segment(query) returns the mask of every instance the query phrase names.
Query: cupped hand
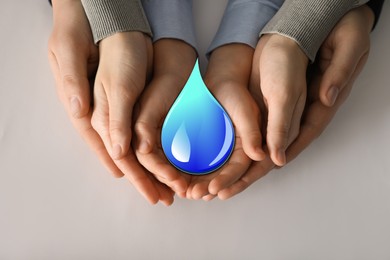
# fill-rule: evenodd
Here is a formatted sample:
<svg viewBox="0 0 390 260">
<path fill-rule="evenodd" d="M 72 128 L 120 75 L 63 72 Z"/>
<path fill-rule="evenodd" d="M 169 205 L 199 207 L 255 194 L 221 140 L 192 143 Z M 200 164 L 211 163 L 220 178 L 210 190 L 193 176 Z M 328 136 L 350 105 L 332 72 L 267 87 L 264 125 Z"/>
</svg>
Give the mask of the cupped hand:
<svg viewBox="0 0 390 260">
<path fill-rule="evenodd" d="M 196 59 L 196 52 L 191 46 L 182 41 L 173 39 L 162 39 L 154 43 L 154 63 L 153 76 L 152 80 L 143 93 L 138 103 L 134 129 L 136 138 L 135 147 L 136 156 L 141 164 L 148 170 L 159 180 L 173 189 L 179 196 L 184 197 L 185 192 L 190 181 L 190 176 L 180 172 L 169 163 L 163 152 L 161 144 L 161 129 L 165 118 L 176 98 L 184 86 L 194 66 Z"/>
<path fill-rule="evenodd" d="M 344 103 L 352 89 L 354 82 L 357 78 L 362 70 L 368 58 L 370 47 L 370 34 L 374 21 L 374 14 L 368 6 L 364 5 L 360 7 L 352 10 L 345 15 L 335 27 L 325 41 L 321 48 L 314 68 L 311 82 L 309 88 L 309 94 L 308 107 L 301 128 L 301 132 L 297 139 L 289 148 L 287 152 L 287 160 L 291 161 L 322 133 L 335 115 L 340 106 Z"/>
<path fill-rule="evenodd" d="M 262 148 L 262 138 L 260 130 L 260 113 L 259 108 L 249 92 L 248 87 L 250 73 L 253 54 L 253 49 L 247 45 L 241 44 L 229 44 L 218 48 L 212 53 L 205 77 L 206 84 L 212 93 L 225 109 L 231 118 L 234 126 L 236 135 L 234 151 L 226 164 L 220 169 L 213 173 L 202 176 L 193 176 L 187 194 L 187 198 L 194 199 L 198 199 L 202 198 L 208 200 L 222 190 L 236 182 L 248 169 L 252 160 L 259 161 L 264 159 L 266 155 Z"/>
<path fill-rule="evenodd" d="M 289 147 L 287 151 L 287 163 L 295 158 L 315 139 L 322 133 L 334 116 L 339 108 L 347 98 L 353 86 L 354 81 L 358 76 L 363 68 L 368 57 L 370 45 L 370 38 L 369 34 L 373 24 L 374 18 L 372 11 L 366 6 L 362 6 L 347 13 L 335 27 L 325 41 L 320 50 L 320 54 L 317 58 L 317 62 L 314 65 L 312 79 L 309 83 L 309 92 L 306 109 L 303 116 L 299 135 L 296 139 Z M 218 197 L 222 199 L 226 199 L 238 194 L 243 191 L 256 181 L 272 170 L 275 166 L 270 157 L 265 160 L 260 162 L 253 163 L 247 173 L 240 178 L 236 183 L 218 193 Z M 257 68 L 254 67 L 251 86 L 258 86 Z M 253 93 L 260 107 L 264 105 L 262 99 L 261 93 Z M 332 86 L 338 86 L 337 94 L 327 95 Z"/>
<path fill-rule="evenodd" d="M 132 122 L 133 108 L 146 83 L 147 75 L 151 74 L 153 54 L 151 39 L 146 35 L 140 32 L 121 32 L 108 37 L 99 42 L 100 60 L 94 87 L 94 109 L 92 119 L 92 124 L 95 130 L 98 132 L 111 156 L 115 160 L 120 160 L 128 154 L 132 152 L 130 148 L 132 129 Z"/>
<path fill-rule="evenodd" d="M 269 34 L 261 37 L 255 51 L 253 66 L 257 71 L 252 72 L 252 77 L 256 76 L 260 78 L 260 86 L 256 85 L 256 88 L 260 87 L 262 96 L 267 110 L 262 113 L 267 114 L 266 133 L 266 141 L 270 156 L 274 163 L 282 167 L 286 162 L 285 152 L 289 144 L 298 136 L 300 125 L 300 120 L 305 106 L 306 96 L 306 71 L 308 63 L 308 58 L 300 48 L 296 42 L 284 36 L 273 34 Z M 254 84 L 252 84 L 252 92 L 256 93 L 259 89 L 254 89 Z"/>
<path fill-rule="evenodd" d="M 92 115 L 91 96 L 90 89 L 95 77 L 99 59 L 99 52 L 97 47 L 94 43 L 88 21 L 80 1 L 64 1 L 52 0 L 53 6 L 54 27 L 49 40 L 48 54 L 51 67 L 55 78 L 59 99 L 64 105 L 75 128 L 91 148 L 97 155 L 105 167 L 116 177 L 122 177 L 123 173 L 114 162 L 110 156 L 102 140 L 91 124 Z M 142 172 L 137 168 L 139 175 L 133 175 L 126 174 L 126 176 L 144 196 L 150 203 L 156 203 L 160 200 L 166 205 L 173 203 L 173 192 L 166 186 L 157 181 L 153 176 L 147 173 L 142 168 Z M 127 172 L 131 172 L 133 163 L 130 159 L 117 164 Z"/>
<path fill-rule="evenodd" d="M 99 158 L 104 165 L 114 176 L 119 177 L 124 175 L 118 168 L 108 154 L 102 141 L 96 131 L 92 128 L 91 121 L 92 109 L 91 109 L 90 86 L 95 76 L 98 65 L 99 58 L 98 47 L 93 43 L 92 33 L 86 16 L 80 1 L 66 1 L 52 0 L 53 10 L 54 26 L 49 41 L 48 55 L 51 67 L 55 78 L 58 96 L 60 100 L 63 104 L 75 128 Z"/>
<path fill-rule="evenodd" d="M 165 184 L 161 183 L 139 163 L 131 146 L 133 117 L 133 109 L 137 100 L 145 87 L 146 82 L 152 71 L 152 58 L 153 52 L 151 40 L 148 36 L 140 32 L 124 32 L 117 33 L 102 40 L 99 45 L 100 60 L 94 87 L 94 107 L 92 117 L 92 126 L 99 134 L 107 150 L 118 167 L 142 195 L 151 203 L 155 203 L 159 200 L 168 205 L 173 202 L 173 193 Z"/>
</svg>

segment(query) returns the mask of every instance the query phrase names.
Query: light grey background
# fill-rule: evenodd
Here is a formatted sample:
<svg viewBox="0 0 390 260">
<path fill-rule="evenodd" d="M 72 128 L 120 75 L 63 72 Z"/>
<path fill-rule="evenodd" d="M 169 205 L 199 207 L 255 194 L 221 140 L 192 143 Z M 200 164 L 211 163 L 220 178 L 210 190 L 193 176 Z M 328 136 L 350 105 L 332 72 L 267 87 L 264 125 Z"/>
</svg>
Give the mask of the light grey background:
<svg viewBox="0 0 390 260">
<path fill-rule="evenodd" d="M 173 207 L 149 206 L 125 179 L 115 179 L 110 176 L 74 130 L 56 96 L 54 83 L 47 60 L 46 48 L 52 21 L 50 6 L 44 1 L 30 0 L 22 1 L 2 0 L 0 11 L 0 253 L 0 259 L 258 259 L 310 259 L 371 260 L 390 259 L 390 100 L 389 74 L 390 60 L 390 4 L 386 3 L 379 24 L 372 36 L 372 54 L 351 95 L 324 134 L 294 161 L 284 168 L 273 172 L 250 187 L 247 191 L 228 201 L 213 201 L 209 203 L 177 199 Z M 195 6 L 200 43 L 203 52 L 216 29 L 226 1 L 197 0 Z"/>
</svg>

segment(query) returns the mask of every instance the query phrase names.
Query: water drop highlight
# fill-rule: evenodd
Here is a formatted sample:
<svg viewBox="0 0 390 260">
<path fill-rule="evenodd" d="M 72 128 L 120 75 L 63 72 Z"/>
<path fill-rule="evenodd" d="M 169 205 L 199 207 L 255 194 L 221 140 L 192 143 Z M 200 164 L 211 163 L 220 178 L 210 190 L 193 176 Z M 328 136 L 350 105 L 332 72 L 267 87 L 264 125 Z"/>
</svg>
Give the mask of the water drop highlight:
<svg viewBox="0 0 390 260">
<path fill-rule="evenodd" d="M 162 128 L 161 141 L 163 150 L 167 158 L 175 167 L 184 172 L 194 175 L 202 175 L 210 173 L 216 170 L 228 161 L 234 147 L 235 136 L 232 121 L 224 109 L 209 91 L 202 78 L 197 60 L 192 72 L 186 84 L 172 106 L 166 117 Z"/>
</svg>

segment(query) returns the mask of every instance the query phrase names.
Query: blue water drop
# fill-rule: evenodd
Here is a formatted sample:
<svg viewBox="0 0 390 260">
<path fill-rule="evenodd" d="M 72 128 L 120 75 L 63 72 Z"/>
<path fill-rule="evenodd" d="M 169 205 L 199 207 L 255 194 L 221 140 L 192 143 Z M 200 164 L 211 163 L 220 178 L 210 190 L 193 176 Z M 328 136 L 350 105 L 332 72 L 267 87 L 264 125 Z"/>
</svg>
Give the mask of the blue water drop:
<svg viewBox="0 0 390 260">
<path fill-rule="evenodd" d="M 221 167 L 229 159 L 234 147 L 234 130 L 232 122 L 228 115 L 219 103 L 209 91 L 204 83 L 200 73 L 198 61 L 197 61 L 186 84 L 172 106 L 166 117 L 162 128 L 161 139 L 163 150 L 167 158 L 175 167 L 184 172 L 195 175 L 201 175 L 209 173 Z"/>
</svg>

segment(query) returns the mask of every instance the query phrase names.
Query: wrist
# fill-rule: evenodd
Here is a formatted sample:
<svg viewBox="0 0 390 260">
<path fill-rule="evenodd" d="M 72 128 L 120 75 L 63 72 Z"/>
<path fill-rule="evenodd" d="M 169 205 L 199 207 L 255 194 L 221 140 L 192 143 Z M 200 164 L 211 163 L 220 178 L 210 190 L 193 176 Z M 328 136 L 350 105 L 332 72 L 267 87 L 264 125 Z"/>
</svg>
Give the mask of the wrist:
<svg viewBox="0 0 390 260">
<path fill-rule="evenodd" d="M 364 5 L 358 8 L 359 10 L 365 18 L 367 22 L 368 26 L 369 32 L 371 32 L 374 26 L 375 22 L 375 14 L 373 10 L 367 5 Z"/>
<path fill-rule="evenodd" d="M 302 65 L 307 66 L 308 64 L 309 58 L 296 41 L 286 36 L 278 34 L 268 34 L 262 37 L 268 37 L 267 41 L 267 45 L 269 45 L 269 47 L 275 51 L 281 52 L 286 54 L 287 55 L 296 59 L 296 62 L 300 62 Z"/>
</svg>

